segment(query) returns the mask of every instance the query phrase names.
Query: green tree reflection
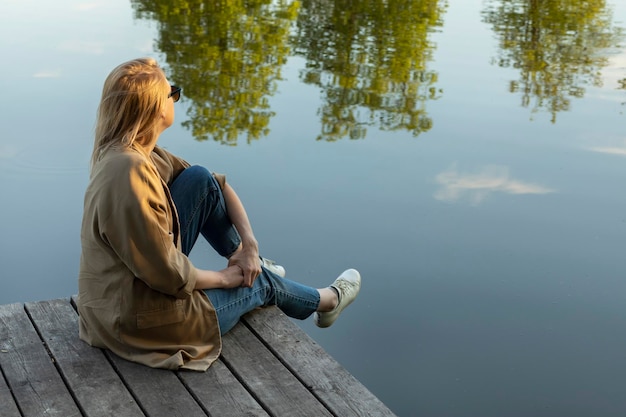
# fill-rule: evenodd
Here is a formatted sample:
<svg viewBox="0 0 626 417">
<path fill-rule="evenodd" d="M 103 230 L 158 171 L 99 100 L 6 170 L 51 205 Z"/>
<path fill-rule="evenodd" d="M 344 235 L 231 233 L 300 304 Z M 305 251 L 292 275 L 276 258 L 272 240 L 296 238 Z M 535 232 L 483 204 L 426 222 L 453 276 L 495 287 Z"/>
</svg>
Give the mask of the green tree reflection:
<svg viewBox="0 0 626 417">
<path fill-rule="evenodd" d="M 290 24 L 297 16 L 297 2 L 262 0 L 130 0 L 137 18 L 152 19 L 158 23 L 158 36 L 155 47 L 164 54 L 168 73 L 171 79 L 184 85 L 184 97 L 191 102 L 188 112 L 189 120 L 183 122 L 197 140 L 213 139 L 222 143 L 236 145 L 239 137 L 245 133 L 249 142 L 267 134 L 270 119 L 273 115 L 267 100 L 275 91 L 281 68 L 289 54 L 288 39 Z"/>
<path fill-rule="evenodd" d="M 431 129 L 433 122 L 426 112 L 426 101 L 438 98 L 442 92 L 436 88 L 437 73 L 427 68 L 435 47 L 428 38 L 433 29 L 442 25 L 442 16 L 448 3 L 441 0 L 303 0 L 292 42 L 295 54 L 306 58 L 306 66 L 301 75 L 303 82 L 318 86 L 322 90 L 324 103 L 319 111 L 322 127 L 318 140 L 332 141 L 347 137 L 358 139 L 365 137 L 367 126 L 377 125 L 384 130 L 404 129 L 412 132 L 414 136 Z"/>
<path fill-rule="evenodd" d="M 427 68 L 435 47 L 428 39 L 430 33 L 442 24 L 442 16 L 447 6 L 446 0 L 306 0 L 302 1 L 270 0 L 130 0 L 137 18 L 157 21 L 158 31 L 155 48 L 164 54 L 166 67 L 171 79 L 184 85 L 184 96 L 189 103 L 188 119 L 183 123 L 198 140 L 213 139 L 233 146 L 241 135 L 247 135 L 248 142 L 268 134 L 270 118 L 274 115 L 269 105 L 269 97 L 276 91 L 277 81 L 281 79 L 281 68 L 289 55 L 305 56 L 307 64 L 302 76 L 303 82 L 318 85 L 323 93 L 323 103 L 320 111 L 322 131 L 317 139 L 336 140 L 348 136 L 355 139 L 365 137 L 367 126 L 375 125 L 386 130 L 402 129 L 410 131 L 416 136 L 432 127 L 433 122 L 426 112 L 426 101 L 438 98 L 442 91 L 436 88 L 437 73 Z"/>
<path fill-rule="evenodd" d="M 606 49 L 617 45 L 621 37 L 621 30 L 612 26 L 612 12 L 604 0 L 489 0 L 482 14 L 485 22 L 491 24 L 499 39 L 500 47 L 497 65 L 519 69 L 521 79 L 510 82 L 510 92 L 522 94 L 522 106 L 531 108 L 533 114 L 543 109 L 551 113 L 551 122 L 556 122 L 558 112 L 570 110 L 571 97 L 583 98 L 587 86 L 598 86 L 602 85 L 601 70 L 608 62 Z"/>
</svg>

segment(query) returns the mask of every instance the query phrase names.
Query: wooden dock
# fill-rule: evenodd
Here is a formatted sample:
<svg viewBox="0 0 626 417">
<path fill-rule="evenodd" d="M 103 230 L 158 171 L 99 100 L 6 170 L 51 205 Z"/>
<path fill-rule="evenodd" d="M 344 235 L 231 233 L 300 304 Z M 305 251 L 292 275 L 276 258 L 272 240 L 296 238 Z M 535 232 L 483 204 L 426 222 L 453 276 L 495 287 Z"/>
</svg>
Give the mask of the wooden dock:
<svg viewBox="0 0 626 417">
<path fill-rule="evenodd" d="M 61 417 L 90 416 L 204 417 L 209 416 L 316 416 L 394 416 L 389 409 L 297 326 L 275 307 L 257 310 L 245 316 L 239 324 L 224 337 L 222 357 L 205 373 L 154 369 L 126 361 L 108 351 L 90 347 L 78 338 L 78 318 L 73 301 L 69 298 L 22 304 L 0 305 L 0 416 L 57 416 Z"/>
</svg>

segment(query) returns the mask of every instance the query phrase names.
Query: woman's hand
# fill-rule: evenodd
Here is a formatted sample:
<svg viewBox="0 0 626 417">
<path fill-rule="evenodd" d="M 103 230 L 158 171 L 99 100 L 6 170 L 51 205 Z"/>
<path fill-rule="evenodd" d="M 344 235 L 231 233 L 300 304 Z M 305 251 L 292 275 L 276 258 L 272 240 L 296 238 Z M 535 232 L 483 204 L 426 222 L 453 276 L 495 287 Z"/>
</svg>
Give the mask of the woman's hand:
<svg viewBox="0 0 626 417">
<path fill-rule="evenodd" d="M 258 277 L 261 272 L 260 260 L 257 245 L 253 245 L 247 247 L 243 246 L 230 257 L 228 263 L 229 267 L 236 266 L 242 270 L 243 278 L 241 285 L 243 287 L 252 287 L 254 280 Z"/>
<path fill-rule="evenodd" d="M 221 288 L 235 288 L 243 285 L 244 280 L 244 276 L 243 272 L 241 268 L 235 265 L 228 267 L 221 271 L 219 271 L 222 276 L 222 284 Z"/>
</svg>

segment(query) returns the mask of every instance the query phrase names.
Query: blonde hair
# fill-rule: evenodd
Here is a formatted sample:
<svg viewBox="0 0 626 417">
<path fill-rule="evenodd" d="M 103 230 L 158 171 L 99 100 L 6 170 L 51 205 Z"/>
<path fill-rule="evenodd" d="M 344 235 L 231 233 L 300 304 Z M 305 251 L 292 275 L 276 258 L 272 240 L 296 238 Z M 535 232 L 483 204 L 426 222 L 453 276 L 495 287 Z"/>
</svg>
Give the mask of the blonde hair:
<svg viewBox="0 0 626 417">
<path fill-rule="evenodd" d="M 98 108 L 93 151 L 91 161 L 92 168 L 104 151 L 113 146 L 120 145 L 124 147 L 131 147 L 139 138 L 148 143 L 156 139 L 158 134 L 157 127 L 160 121 L 160 115 L 164 111 L 167 97 L 164 91 L 169 85 L 163 71 L 153 58 L 141 58 L 126 62 L 116 67 L 107 77 L 103 87 L 101 100 Z"/>
</svg>

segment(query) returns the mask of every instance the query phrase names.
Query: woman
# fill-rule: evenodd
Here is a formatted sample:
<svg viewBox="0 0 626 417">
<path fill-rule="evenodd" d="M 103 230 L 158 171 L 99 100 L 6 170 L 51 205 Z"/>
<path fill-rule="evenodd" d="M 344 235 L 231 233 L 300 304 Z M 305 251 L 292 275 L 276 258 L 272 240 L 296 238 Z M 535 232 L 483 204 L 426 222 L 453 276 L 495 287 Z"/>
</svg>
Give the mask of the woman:
<svg viewBox="0 0 626 417">
<path fill-rule="evenodd" d="M 316 289 L 285 279 L 283 268 L 259 256 L 257 243 L 242 203 L 223 175 L 209 173 L 205 168 L 193 166 L 157 146 L 158 136 L 174 122 L 174 104 L 180 97 L 181 89 L 169 84 L 163 72 L 152 58 L 128 61 L 114 69 L 106 79 L 98 111 L 90 180 L 85 196 L 81 238 L 82 251 L 80 264 L 78 309 L 80 337 L 91 345 L 109 349 L 125 359 L 160 368 L 206 370 L 221 352 L 221 336 L 234 326 L 242 315 L 260 306 L 276 305 L 290 317 L 304 319 L 314 313 L 317 326 L 328 327 L 355 298 L 360 290 L 360 273 L 352 269 L 343 272 L 329 288 Z M 218 253 L 228 259 L 226 268 L 213 271 L 196 268 L 187 256 L 201 233 Z"/>
</svg>

